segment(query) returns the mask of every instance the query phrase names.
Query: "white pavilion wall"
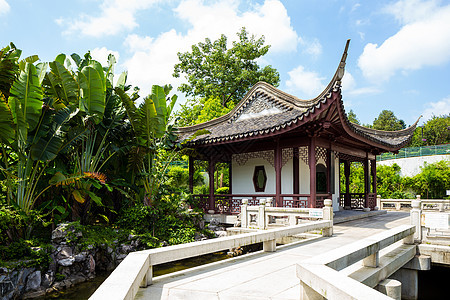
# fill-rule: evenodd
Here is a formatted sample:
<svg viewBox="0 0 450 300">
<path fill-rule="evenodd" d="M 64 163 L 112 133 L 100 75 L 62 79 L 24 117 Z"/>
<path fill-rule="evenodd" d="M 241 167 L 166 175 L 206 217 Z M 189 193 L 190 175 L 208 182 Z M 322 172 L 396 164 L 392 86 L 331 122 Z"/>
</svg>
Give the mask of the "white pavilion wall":
<svg viewBox="0 0 450 300">
<path fill-rule="evenodd" d="M 232 160 L 232 190 L 233 194 L 276 194 L 275 181 L 275 171 L 273 166 L 263 158 L 251 158 L 243 165 L 238 164 L 235 160 Z M 255 192 L 253 181 L 253 175 L 255 166 L 264 166 L 267 178 L 267 180 L 265 192 Z"/>
<path fill-rule="evenodd" d="M 242 165 L 238 163 L 233 159 L 232 162 L 232 186 L 233 194 L 276 194 L 276 186 L 275 169 L 265 158 L 250 158 Z M 284 165 L 281 172 L 282 177 L 281 184 L 282 182 L 281 191 L 284 194 L 293 194 L 293 161 L 291 157 Z M 301 159 L 299 159 L 299 194 L 310 194 L 310 175 L 309 166 Z M 266 188 L 264 192 L 255 192 L 253 181 L 253 174 L 256 166 L 264 166 L 266 172 L 267 178 Z M 334 192 L 332 196 L 333 206 L 334 211 L 339 211 L 339 160 L 332 155 L 332 162 L 334 166 Z M 325 161 L 320 157 L 317 162 L 326 165 Z"/>
</svg>

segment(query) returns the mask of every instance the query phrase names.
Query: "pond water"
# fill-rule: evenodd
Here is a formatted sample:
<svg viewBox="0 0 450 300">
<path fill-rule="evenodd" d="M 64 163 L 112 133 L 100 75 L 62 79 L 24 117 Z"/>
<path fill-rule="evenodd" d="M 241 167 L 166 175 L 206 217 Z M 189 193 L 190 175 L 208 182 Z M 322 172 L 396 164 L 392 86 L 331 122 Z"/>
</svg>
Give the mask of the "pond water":
<svg viewBox="0 0 450 300">
<path fill-rule="evenodd" d="M 448 286 L 450 282 L 450 266 L 446 266 L 434 264 L 432 264 L 431 270 L 427 271 L 419 271 L 418 276 L 418 293 L 419 291 L 418 299 L 423 300 L 449 299 L 448 292 Z"/>
<path fill-rule="evenodd" d="M 153 276 L 155 277 L 171 273 L 190 268 L 226 259 L 228 258 L 226 250 L 214 253 L 192 258 L 172 262 L 155 266 L 153 269 Z M 66 289 L 60 292 L 42 297 L 36 298 L 38 300 L 48 300 L 52 299 L 67 300 L 77 300 L 88 299 L 103 282 L 108 277 L 109 273 L 107 274 L 99 274 L 93 279 L 79 284 L 72 288 Z"/>
</svg>

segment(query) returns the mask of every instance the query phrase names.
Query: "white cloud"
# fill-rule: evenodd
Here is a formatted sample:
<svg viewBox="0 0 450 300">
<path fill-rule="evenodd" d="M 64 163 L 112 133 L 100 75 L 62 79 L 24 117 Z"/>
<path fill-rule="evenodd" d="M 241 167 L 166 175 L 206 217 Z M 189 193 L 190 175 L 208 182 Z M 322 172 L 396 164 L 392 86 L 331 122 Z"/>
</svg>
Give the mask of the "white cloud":
<svg viewBox="0 0 450 300">
<path fill-rule="evenodd" d="M 322 53 L 322 46 L 318 39 L 316 38 L 315 38 L 310 41 L 310 40 L 301 39 L 300 43 L 305 47 L 303 51 L 305 53 L 312 56 L 314 58 L 318 58 Z"/>
<path fill-rule="evenodd" d="M 312 71 L 308 71 L 304 69 L 301 65 L 288 72 L 289 78 L 286 82 L 286 85 L 290 93 L 294 93 L 300 98 L 312 98 L 318 95 L 322 92 L 325 87 L 323 80 L 325 80 L 325 77 L 320 77 L 318 73 Z"/>
<path fill-rule="evenodd" d="M 192 26 L 187 35 L 200 41 L 207 37 L 214 39 L 218 38 L 222 33 L 231 39 L 236 39 L 236 33 L 241 27 L 245 27 L 249 32 L 258 36 L 264 35 L 267 44 L 271 44 L 271 51 L 276 52 L 292 51 L 296 49 L 299 38 L 297 34 L 291 25 L 287 10 L 279 0 L 266 0 L 262 5 L 256 4 L 251 10 L 241 13 L 239 11 L 239 5 L 241 1 L 235 0 L 224 0 L 209 4 L 201 0 L 186 0 L 181 2 L 175 10 L 179 18 L 188 22 Z"/>
<path fill-rule="evenodd" d="M 344 97 L 349 96 L 357 96 L 375 94 L 382 92 L 379 88 L 371 86 L 357 88 L 357 86 L 356 82 L 354 78 L 351 74 L 350 72 L 346 71 L 342 80 L 342 90 Z"/>
<path fill-rule="evenodd" d="M 96 60 L 102 64 L 102 66 L 107 66 L 108 62 L 108 56 L 109 54 L 113 54 L 115 56 L 116 62 L 119 62 L 119 58 L 120 58 L 119 52 L 115 51 L 109 50 L 105 47 L 100 47 L 102 48 L 96 48 L 90 51 L 91 55 L 94 60 Z"/>
<path fill-rule="evenodd" d="M 100 16 L 93 16 L 85 14 L 81 14 L 77 19 L 71 20 L 60 18 L 54 21 L 60 25 L 67 25 L 67 28 L 64 32 L 64 34 L 81 34 L 81 35 L 97 37 L 108 35 L 114 35 L 124 30 L 130 30 L 138 27 L 135 17 L 135 14 L 140 10 L 147 9 L 160 0 L 103 0 L 100 6 Z"/>
<path fill-rule="evenodd" d="M 207 37 L 213 40 L 219 38 L 221 34 L 225 34 L 230 42 L 237 39 L 236 33 L 244 26 L 249 32 L 257 37 L 264 35 L 266 43 L 271 45 L 270 52 L 276 52 L 295 51 L 300 39 L 290 23 L 290 19 L 284 6 L 277 0 L 266 0 L 263 4 L 254 5 L 248 11 L 242 12 L 239 9 L 240 0 L 227 0 L 211 2 L 197 0 L 184 0 L 174 9 L 176 17 L 184 21 L 189 28 L 186 33 L 178 32 L 174 29 L 163 33 L 156 37 L 142 36 L 134 34 L 129 35 L 125 41 L 125 45 L 133 56 L 124 63 L 129 75 L 129 82 L 140 87 L 142 96 L 148 93 L 152 84 L 164 84 L 171 83 L 175 88 L 184 80 L 172 78 L 173 68 L 178 61 L 177 52 L 185 52 L 191 50 L 190 46 L 203 41 Z"/>
<path fill-rule="evenodd" d="M 450 61 L 450 5 L 438 7 L 436 1 L 430 1 L 426 2 L 416 0 L 412 1 L 400 1 L 390 6 L 386 7 L 384 11 L 393 15 L 403 26 L 397 33 L 386 40 L 379 46 L 370 42 L 366 45 L 362 54 L 358 60 L 358 65 L 362 71 L 365 77 L 373 82 L 380 82 L 385 81 L 398 72 L 405 74 L 410 71 L 420 69 L 427 66 L 436 66 Z"/>
<path fill-rule="evenodd" d="M 354 78 L 349 71 L 346 70 L 342 79 L 342 88 L 343 92 L 345 92 L 350 91 L 354 89 L 356 85 L 355 79 Z"/>
<path fill-rule="evenodd" d="M 425 122 L 430 119 L 434 116 L 438 116 L 450 114 L 450 96 L 447 97 L 442 100 L 437 102 L 431 102 L 426 104 L 426 108 L 423 113 L 423 119 L 421 119 Z"/>
<path fill-rule="evenodd" d="M 0 0 L 0 15 L 5 14 L 6 14 L 10 11 L 10 7 L 6 0 Z"/>
<path fill-rule="evenodd" d="M 383 12 L 393 15 L 397 21 L 401 24 L 407 24 L 423 20 L 428 18 L 428 16 L 433 15 L 439 8 L 439 1 L 432 0 L 428 1 L 418 0 L 401 0 L 397 2 L 386 6 L 383 10 Z"/>
</svg>

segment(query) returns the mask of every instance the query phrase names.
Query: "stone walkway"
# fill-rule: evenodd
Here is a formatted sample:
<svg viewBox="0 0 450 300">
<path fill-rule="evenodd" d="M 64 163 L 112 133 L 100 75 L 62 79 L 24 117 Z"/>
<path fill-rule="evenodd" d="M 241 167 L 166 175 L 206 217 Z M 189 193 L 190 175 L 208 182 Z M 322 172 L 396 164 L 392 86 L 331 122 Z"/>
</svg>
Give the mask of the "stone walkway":
<svg viewBox="0 0 450 300">
<path fill-rule="evenodd" d="M 320 237 L 299 243 L 277 247 L 277 251 L 272 253 L 258 252 L 222 261 L 199 267 L 154 278 L 153 284 L 146 288 L 141 288 L 135 299 L 193 299 L 198 300 L 205 299 L 216 299 L 225 300 L 246 299 L 250 300 L 263 299 L 299 299 L 300 292 L 299 281 L 295 273 L 295 264 L 303 260 L 380 232 L 400 225 L 409 224 L 409 212 L 389 212 L 385 214 L 338 224 L 334 226 L 334 236 L 329 238 Z"/>
</svg>

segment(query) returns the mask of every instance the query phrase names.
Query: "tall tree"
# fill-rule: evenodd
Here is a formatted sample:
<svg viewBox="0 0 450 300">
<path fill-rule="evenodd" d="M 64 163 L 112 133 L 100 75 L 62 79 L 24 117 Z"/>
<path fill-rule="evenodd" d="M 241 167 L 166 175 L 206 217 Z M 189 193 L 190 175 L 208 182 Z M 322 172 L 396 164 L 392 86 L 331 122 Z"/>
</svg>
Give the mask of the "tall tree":
<svg viewBox="0 0 450 300">
<path fill-rule="evenodd" d="M 416 147 L 422 146 L 437 145 L 445 144 L 450 143 L 450 114 L 439 116 L 434 116 L 430 119 L 422 126 L 417 128 L 414 134 L 413 138 L 411 142 L 411 146 Z"/>
<path fill-rule="evenodd" d="M 383 110 L 379 115 L 374 121 L 373 124 L 373 128 L 379 130 L 390 131 L 394 131 L 404 129 L 406 128 L 406 125 L 404 121 L 397 118 L 393 112 L 389 110 Z"/>
<path fill-rule="evenodd" d="M 351 121 L 353 123 L 360 125 L 360 121 L 359 120 L 356 116 L 356 115 L 352 109 L 351 108 L 347 115 L 349 121 Z"/>
<path fill-rule="evenodd" d="M 264 36 L 257 39 L 254 35 L 249 36 L 249 34 L 244 27 L 237 33 L 239 40 L 232 42 L 232 47 L 228 49 L 227 37 L 223 33 L 218 40 L 212 42 L 208 37 L 205 41 L 192 46 L 192 52 L 178 53 L 179 63 L 175 65 L 173 76 L 177 78 L 184 74 L 188 83 L 181 84 L 179 90 L 189 96 L 197 97 L 206 99 L 215 98 L 219 98 L 223 107 L 227 106 L 227 103 L 231 101 L 235 104 L 242 98 L 252 85 L 259 81 L 264 81 L 277 87 L 280 80 L 278 71 L 269 65 L 262 68 L 257 64 L 256 60 L 266 54 L 271 46 L 265 44 Z"/>
</svg>

